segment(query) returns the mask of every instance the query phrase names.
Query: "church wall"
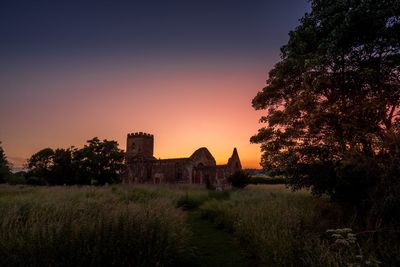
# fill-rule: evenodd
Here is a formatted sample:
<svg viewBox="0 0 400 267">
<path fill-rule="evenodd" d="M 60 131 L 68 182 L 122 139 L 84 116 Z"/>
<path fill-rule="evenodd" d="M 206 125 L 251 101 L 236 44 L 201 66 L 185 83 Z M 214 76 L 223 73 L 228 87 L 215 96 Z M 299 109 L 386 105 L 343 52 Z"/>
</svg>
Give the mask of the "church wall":
<svg viewBox="0 0 400 267">
<path fill-rule="evenodd" d="M 154 178 L 156 182 L 159 180 L 158 177 L 162 177 L 162 182 L 167 183 L 186 183 L 190 182 L 190 173 L 187 171 L 190 164 L 189 160 L 186 157 L 181 159 L 173 159 L 159 160 L 155 161 L 152 167 L 153 178 Z"/>
<path fill-rule="evenodd" d="M 236 170 L 241 169 L 241 163 L 236 148 L 234 150 L 226 165 L 216 165 L 216 161 L 207 148 L 204 147 L 197 150 L 188 158 L 166 159 L 158 160 L 153 157 L 154 141 L 154 136 L 150 134 L 140 132 L 136 133 L 128 134 L 127 139 L 127 149 L 126 156 L 127 170 L 123 179 L 124 183 L 187 183 L 204 184 L 211 188 L 215 186 L 225 185 L 227 182 L 225 178 Z"/>
</svg>

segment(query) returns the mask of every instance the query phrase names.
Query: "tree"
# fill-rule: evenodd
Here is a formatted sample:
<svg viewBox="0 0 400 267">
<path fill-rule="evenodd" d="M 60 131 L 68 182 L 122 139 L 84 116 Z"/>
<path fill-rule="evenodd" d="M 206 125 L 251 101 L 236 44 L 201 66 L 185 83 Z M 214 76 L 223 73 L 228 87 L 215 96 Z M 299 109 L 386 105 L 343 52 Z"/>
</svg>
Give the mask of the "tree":
<svg viewBox="0 0 400 267">
<path fill-rule="evenodd" d="M 43 184 L 43 181 L 50 185 L 75 184 L 75 174 L 74 167 L 72 163 L 73 148 L 65 149 L 57 149 L 45 148 L 34 154 L 28 160 L 28 167 L 30 170 L 27 176 L 31 178 L 28 179 L 29 183 L 37 185 Z"/>
<path fill-rule="evenodd" d="M 318 195 L 326 193 L 336 200 L 347 201 L 360 205 L 369 200 L 379 187 L 385 169 L 391 168 L 389 162 L 395 162 L 394 158 L 400 158 L 400 2 L 396 0 L 345 0 L 341 1 L 325 0 L 311 0 L 312 11 L 300 20 L 301 24 L 289 34 L 289 42 L 281 48 L 281 59 L 269 73 L 266 87 L 255 96 L 252 103 L 255 109 L 267 111 L 265 116 L 261 117 L 260 122 L 266 124 L 251 138 L 251 142 L 261 144 L 262 156 L 261 163 L 265 169 L 284 169 L 293 188 L 311 187 L 314 193 Z"/>
<path fill-rule="evenodd" d="M 28 176 L 36 177 L 44 179 L 47 182 L 51 181 L 51 175 L 53 164 L 54 154 L 54 150 L 50 148 L 45 148 L 35 153 L 28 159 L 28 163 L 27 164 L 29 169 Z"/>
<path fill-rule="evenodd" d="M 87 141 L 89 143 L 80 149 L 72 147 L 67 149 L 54 149 L 49 148 L 43 149 L 32 155 L 28 162 L 28 166 L 30 170 L 28 174 L 28 181 L 32 181 L 33 184 L 41 184 L 43 179 L 48 185 L 98 184 L 114 183 L 119 182 L 121 173 L 124 169 L 124 152 L 118 148 L 118 142 L 105 140 L 101 141 L 96 137 Z"/>
<path fill-rule="evenodd" d="M 10 174 L 10 165 L 7 159 L 3 149 L 0 141 L 0 183 L 4 183 L 5 181 L 6 176 Z"/>
<path fill-rule="evenodd" d="M 64 184 L 71 185 L 76 183 L 76 167 L 73 163 L 73 154 L 76 149 L 72 148 L 65 149 L 61 148 L 62 149 L 55 149 L 52 158 L 52 164 L 50 174 L 48 178 L 49 184 L 58 185 L 62 185 Z"/>
<path fill-rule="evenodd" d="M 120 176 L 125 167 L 124 162 L 124 152 L 118 148 L 118 143 L 115 141 L 111 141 L 105 140 L 101 141 L 96 137 L 87 141 L 88 144 L 74 153 L 74 161 L 78 164 L 79 181 L 86 183 L 104 184 L 109 183 L 115 183 L 120 181 Z"/>
</svg>

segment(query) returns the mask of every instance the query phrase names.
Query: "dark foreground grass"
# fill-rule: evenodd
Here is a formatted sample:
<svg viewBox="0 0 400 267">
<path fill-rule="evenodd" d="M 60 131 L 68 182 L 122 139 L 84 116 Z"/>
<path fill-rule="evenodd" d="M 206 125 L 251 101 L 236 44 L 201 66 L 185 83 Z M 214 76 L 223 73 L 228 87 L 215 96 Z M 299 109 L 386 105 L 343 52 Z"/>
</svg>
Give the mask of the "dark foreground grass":
<svg viewBox="0 0 400 267">
<path fill-rule="evenodd" d="M 188 223 L 193 234 L 191 241 L 191 245 L 196 248 L 195 253 L 195 259 L 190 266 L 205 267 L 216 267 L 220 266 L 241 267 L 251 266 L 249 260 L 244 255 L 243 251 L 240 247 L 238 242 L 234 239 L 232 235 L 224 231 L 218 230 L 213 223 L 202 219 L 197 211 L 191 211 L 188 215 Z"/>
<path fill-rule="evenodd" d="M 150 191 L 148 195 L 142 191 L 135 196 L 135 190 L 110 190 L 110 188 L 98 188 L 54 187 L 35 189 L 31 188 L 15 190 L 15 188 L 1 188 L 0 201 L 0 266 L 176 266 L 191 253 L 189 242 L 191 235 L 186 223 L 186 213 L 176 208 L 172 199 L 157 196 Z"/>
<path fill-rule="evenodd" d="M 220 192 L 210 192 L 201 187 L 185 186 L 121 186 L 108 187 L 30 187 L 0 186 L 0 266 L 210 266 L 399 266 L 400 249 L 397 232 L 392 232 L 388 235 L 374 233 L 372 237 L 355 223 L 340 207 L 331 203 L 326 199 L 315 199 L 306 191 L 294 193 L 286 189 L 284 185 L 252 185 L 243 190 Z M 333 232 L 326 230 L 339 228 Z"/>
<path fill-rule="evenodd" d="M 250 186 L 244 190 L 232 192 L 229 200 L 218 201 L 212 200 L 206 202 L 200 208 L 200 213 L 202 217 L 214 223 L 217 228 L 232 232 L 245 252 L 261 266 L 400 266 L 399 258 L 400 252 L 399 232 L 391 232 L 390 235 L 376 232 L 366 236 L 363 227 L 354 220 L 353 214 L 326 199 L 315 199 L 306 190 L 294 193 L 287 189 L 282 185 L 270 185 L 266 186 Z"/>
</svg>

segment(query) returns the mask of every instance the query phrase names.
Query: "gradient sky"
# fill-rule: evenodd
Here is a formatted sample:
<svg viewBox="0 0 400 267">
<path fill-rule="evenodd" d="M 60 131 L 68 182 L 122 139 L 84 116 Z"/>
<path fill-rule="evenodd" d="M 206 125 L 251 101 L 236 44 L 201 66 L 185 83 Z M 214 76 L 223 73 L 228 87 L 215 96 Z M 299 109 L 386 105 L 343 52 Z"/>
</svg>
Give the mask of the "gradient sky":
<svg viewBox="0 0 400 267">
<path fill-rule="evenodd" d="M 22 1 L 15 0 L 0 2 L 0 140 L 8 158 L 17 166 L 21 165 L 31 154 L 45 147 L 68 147 L 72 145 L 80 147 L 91 137 L 117 140 L 125 150 L 127 132 L 145 131 L 155 135 L 155 156 L 162 158 L 189 156 L 196 148 L 207 146 L 219 163 L 225 163 L 232 152 L 233 147 L 237 147 L 244 167 L 259 167 L 260 156 L 259 145 L 249 144 L 249 139 L 261 125 L 257 122 L 262 113 L 254 111 L 251 106 L 251 100 L 264 85 L 269 70 L 279 59 L 279 48 L 288 41 L 288 32 L 298 25 L 298 21 L 310 8 L 307 0 L 283 0 L 279 1 L 257 0 L 227 0 L 93 1 Z"/>
</svg>

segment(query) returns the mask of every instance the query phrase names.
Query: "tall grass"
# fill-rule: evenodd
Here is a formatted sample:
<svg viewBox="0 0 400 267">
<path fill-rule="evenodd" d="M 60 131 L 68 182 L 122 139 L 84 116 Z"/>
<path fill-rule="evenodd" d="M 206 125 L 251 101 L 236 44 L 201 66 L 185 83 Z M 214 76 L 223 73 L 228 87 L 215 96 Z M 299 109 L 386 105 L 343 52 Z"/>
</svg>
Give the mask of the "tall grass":
<svg viewBox="0 0 400 267">
<path fill-rule="evenodd" d="M 190 233 L 186 225 L 184 213 L 174 207 L 174 201 L 151 192 L 150 197 L 144 193 L 138 194 L 135 190 L 114 188 L 73 188 L 18 189 L 18 193 L 12 187 L 0 189 L 0 266 L 172 266 L 185 259 L 191 252 L 188 244 Z"/>
<path fill-rule="evenodd" d="M 396 266 L 399 261 L 399 243 L 395 233 L 385 234 L 373 233 L 373 239 L 364 237 L 369 233 L 363 233 L 362 229 L 357 229 L 357 223 L 352 223 L 351 213 L 331 203 L 326 199 L 314 199 L 308 191 L 291 192 L 282 185 L 250 185 L 243 190 L 220 192 L 210 192 L 200 187 L 186 185 L 172 186 L 156 186 L 137 185 L 133 186 L 91 187 L 32 187 L 0 186 L 0 266 L 191 266 L 197 263 L 195 256 L 199 252 L 189 244 L 195 244 L 187 220 L 185 210 L 194 210 L 189 213 L 201 222 L 198 213 L 203 218 L 214 222 L 218 229 L 232 233 L 249 256 L 260 266 L 364 266 L 376 258 L 381 259 L 386 266 Z M 359 233 L 355 244 L 343 245 L 344 241 L 337 242 L 326 230 L 349 227 Z"/>
<path fill-rule="evenodd" d="M 346 266 L 350 259 L 331 247 L 330 240 L 321 238 L 326 229 L 342 224 L 341 219 L 341 214 L 330 204 L 320 200 L 315 200 L 306 192 L 294 193 L 284 190 L 283 186 L 273 186 L 266 190 L 258 186 L 241 191 L 237 191 L 231 194 L 231 199 L 224 201 L 208 201 L 200 208 L 202 216 L 215 222 L 217 226 L 235 234 L 242 246 L 248 248 L 246 252 L 262 266 Z M 322 217 L 324 210 L 330 210 L 330 214 L 327 218 Z"/>
</svg>

